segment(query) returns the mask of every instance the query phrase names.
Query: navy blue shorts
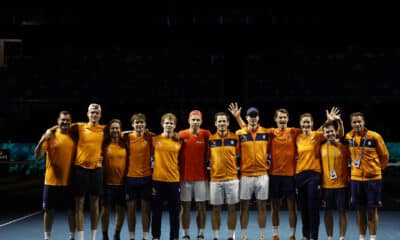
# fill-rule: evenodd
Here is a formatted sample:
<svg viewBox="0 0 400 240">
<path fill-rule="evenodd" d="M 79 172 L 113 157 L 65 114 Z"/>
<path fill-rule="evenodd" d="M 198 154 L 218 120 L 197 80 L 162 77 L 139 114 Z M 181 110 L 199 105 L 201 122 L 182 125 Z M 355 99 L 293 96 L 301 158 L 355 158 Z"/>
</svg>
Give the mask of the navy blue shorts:
<svg viewBox="0 0 400 240">
<path fill-rule="evenodd" d="M 90 169 L 86 169 L 78 166 L 74 166 L 72 170 L 72 185 L 75 196 L 84 196 L 87 194 L 95 196 L 101 196 L 103 188 L 103 168 Z"/>
<path fill-rule="evenodd" d="M 327 210 L 331 210 L 335 209 L 340 210 L 345 210 L 347 207 L 347 188 L 340 188 L 332 189 L 324 188 L 322 191 L 322 196 L 323 194 L 322 201 L 322 207 L 323 207 Z"/>
<path fill-rule="evenodd" d="M 74 210 L 74 199 L 71 188 L 70 186 L 56 186 L 44 185 L 43 192 L 43 201 L 42 206 L 44 211 L 49 209 L 64 210 Z"/>
<path fill-rule="evenodd" d="M 362 205 L 360 206 L 365 206 L 373 208 L 381 207 L 382 206 L 381 197 L 382 185 L 382 181 L 380 180 L 362 181 L 356 181 L 352 180 L 351 183 L 351 203 L 353 206 Z"/>
<path fill-rule="evenodd" d="M 270 187 L 269 186 L 270 191 L 269 196 L 270 194 L 270 198 L 280 198 L 284 197 L 295 196 L 296 190 L 295 184 L 295 180 L 294 176 L 285 176 L 269 175 Z"/>
<path fill-rule="evenodd" d="M 126 193 L 126 199 L 127 201 L 136 200 L 140 199 L 150 201 L 152 198 L 152 179 L 150 175 L 149 177 L 137 178 L 130 177 L 126 177 L 125 183 Z"/>
<path fill-rule="evenodd" d="M 102 201 L 102 205 L 108 207 L 116 205 L 123 206 L 125 206 L 125 189 L 123 185 L 114 185 L 116 186 L 110 185 L 105 185 L 103 190 Z"/>
</svg>

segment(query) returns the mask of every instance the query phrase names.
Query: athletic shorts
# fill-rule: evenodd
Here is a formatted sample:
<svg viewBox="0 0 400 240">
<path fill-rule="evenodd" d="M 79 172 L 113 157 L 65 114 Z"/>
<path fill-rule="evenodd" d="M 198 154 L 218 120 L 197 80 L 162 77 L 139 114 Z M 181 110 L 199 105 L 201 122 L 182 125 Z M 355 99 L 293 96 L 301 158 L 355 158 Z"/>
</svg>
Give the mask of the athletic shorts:
<svg viewBox="0 0 400 240">
<path fill-rule="evenodd" d="M 181 184 L 181 201 L 190 202 L 191 202 L 193 198 L 196 202 L 200 202 L 207 201 L 208 199 L 209 193 L 209 189 L 208 182 L 206 181 L 182 181 Z"/>
<path fill-rule="evenodd" d="M 294 176 L 287 176 L 269 175 L 269 180 L 270 184 L 269 189 L 270 190 L 269 194 L 270 198 L 280 198 L 284 197 L 295 196 L 296 193 L 295 180 Z"/>
<path fill-rule="evenodd" d="M 381 198 L 382 184 L 381 180 L 361 181 L 356 181 L 352 180 L 351 183 L 351 203 L 353 206 L 362 205 L 360 206 L 365 206 L 373 208 L 381 207 L 382 205 Z"/>
<path fill-rule="evenodd" d="M 42 206 L 44 211 L 50 209 L 63 210 L 67 209 L 68 210 L 74 210 L 74 199 L 71 188 L 70 186 L 58 186 L 44 185 L 43 192 L 43 201 Z"/>
<path fill-rule="evenodd" d="M 72 170 L 72 183 L 73 191 L 75 196 L 84 196 L 87 194 L 95 196 L 99 196 L 102 194 L 103 186 L 103 168 L 90 169 L 86 169 L 78 166 L 74 166 Z"/>
<path fill-rule="evenodd" d="M 269 187 L 269 177 L 266 173 L 265 175 L 257 176 L 242 176 L 240 180 L 240 199 L 243 200 L 251 200 L 253 193 L 254 193 L 256 199 L 259 200 L 266 200 L 268 199 Z"/>
<path fill-rule="evenodd" d="M 225 203 L 230 204 L 235 204 L 239 202 L 239 181 L 240 180 L 236 179 L 234 180 L 215 182 L 210 182 L 210 204 L 213 205 L 221 205 Z"/>
<path fill-rule="evenodd" d="M 347 207 L 347 188 L 339 188 L 333 189 L 323 188 L 322 191 L 322 207 L 326 209 L 327 210 L 335 210 L 333 209 L 341 210 L 345 210 Z"/>
<path fill-rule="evenodd" d="M 105 185 L 104 188 L 102 198 L 102 205 L 108 207 L 115 206 L 113 205 L 125 206 L 125 189 L 123 185 Z"/>
<path fill-rule="evenodd" d="M 126 200 L 129 201 L 141 199 L 144 200 L 151 201 L 152 197 L 152 181 L 151 176 L 147 177 L 139 178 L 130 177 L 126 177 L 125 184 Z"/>
</svg>

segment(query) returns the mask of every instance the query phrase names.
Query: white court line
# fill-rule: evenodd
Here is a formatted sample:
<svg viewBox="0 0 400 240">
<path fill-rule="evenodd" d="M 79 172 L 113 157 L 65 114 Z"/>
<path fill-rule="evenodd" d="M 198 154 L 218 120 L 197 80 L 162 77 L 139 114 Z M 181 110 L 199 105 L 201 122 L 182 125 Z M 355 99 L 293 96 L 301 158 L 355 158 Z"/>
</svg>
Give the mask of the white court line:
<svg viewBox="0 0 400 240">
<path fill-rule="evenodd" d="M 0 228 L 6 226 L 17 222 L 33 216 L 40 214 L 43 211 L 36 211 L 38 212 L 34 212 L 30 214 L 24 216 L 10 221 L 0 225 Z"/>
</svg>

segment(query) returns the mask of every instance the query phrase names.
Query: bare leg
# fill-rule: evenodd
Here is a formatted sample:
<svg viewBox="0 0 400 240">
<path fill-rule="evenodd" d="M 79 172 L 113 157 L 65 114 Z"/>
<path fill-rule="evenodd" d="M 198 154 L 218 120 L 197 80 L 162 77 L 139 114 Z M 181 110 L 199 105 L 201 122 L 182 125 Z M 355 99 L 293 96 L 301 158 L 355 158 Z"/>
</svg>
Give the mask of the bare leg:
<svg viewBox="0 0 400 240">
<path fill-rule="evenodd" d="M 90 212 L 91 228 L 92 230 L 96 230 L 97 229 L 97 225 L 99 220 L 99 197 L 97 196 L 91 196 L 89 197 L 90 203 Z"/>
<path fill-rule="evenodd" d="M 331 236 L 332 238 L 333 234 L 333 211 L 331 210 L 325 210 L 325 217 L 324 219 L 325 227 L 327 235 L 327 236 Z"/>
<path fill-rule="evenodd" d="M 343 236 L 344 237 L 346 233 L 347 229 L 347 223 L 348 219 L 346 209 L 345 211 L 344 209 L 339 211 L 339 224 L 340 232 L 340 236 Z"/>
<path fill-rule="evenodd" d="M 75 197 L 75 204 L 76 210 L 75 214 L 77 231 L 82 232 L 80 231 L 84 231 L 84 203 L 85 199 L 84 196 L 79 196 Z"/>
<path fill-rule="evenodd" d="M 368 223 L 369 235 L 376 235 L 379 220 L 378 213 L 378 209 L 376 208 L 368 208 Z"/>
<path fill-rule="evenodd" d="M 135 232 L 136 222 L 136 202 L 133 200 L 129 200 L 131 201 L 127 201 L 127 216 L 128 228 L 129 232 Z"/>
<path fill-rule="evenodd" d="M 366 210 L 364 206 L 358 206 L 357 209 L 357 220 L 359 235 L 365 235 L 366 233 L 367 224 L 366 215 Z"/>
<path fill-rule="evenodd" d="M 43 222 L 44 220 L 44 232 L 51 232 L 52 228 L 52 225 L 54 220 L 54 216 L 55 210 L 53 209 L 48 209 L 44 211 Z"/>
<path fill-rule="evenodd" d="M 182 206 L 181 218 L 182 228 L 186 231 L 188 231 L 190 224 L 191 202 L 186 202 L 188 201 L 183 202 L 183 201 L 181 202 Z M 187 232 L 184 233 L 187 234 Z"/>
<path fill-rule="evenodd" d="M 196 202 L 197 215 L 196 219 L 197 221 L 197 225 L 198 229 L 205 229 L 206 217 L 206 203 L 204 202 Z"/>
</svg>

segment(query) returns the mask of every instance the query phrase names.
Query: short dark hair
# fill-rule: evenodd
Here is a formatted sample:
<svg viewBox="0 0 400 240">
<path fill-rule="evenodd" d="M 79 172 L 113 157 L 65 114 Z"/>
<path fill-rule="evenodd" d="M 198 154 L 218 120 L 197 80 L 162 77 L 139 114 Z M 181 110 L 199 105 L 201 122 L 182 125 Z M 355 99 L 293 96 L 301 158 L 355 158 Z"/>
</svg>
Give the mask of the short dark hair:
<svg viewBox="0 0 400 240">
<path fill-rule="evenodd" d="M 228 123 L 230 119 L 228 114 L 225 112 L 217 112 L 214 116 L 214 120 L 216 121 L 218 116 L 226 116 L 226 117 L 228 121 Z"/>
<path fill-rule="evenodd" d="M 358 116 L 362 117 L 363 120 L 365 120 L 364 115 L 362 112 L 353 112 L 352 114 L 351 112 L 350 119 L 350 120 L 354 117 Z"/>
<path fill-rule="evenodd" d="M 59 112 L 59 115 L 71 115 L 71 113 L 70 112 L 66 110 L 63 110 Z"/>
<path fill-rule="evenodd" d="M 322 126 L 322 129 L 326 128 L 330 128 L 328 127 L 333 126 L 336 130 L 336 127 L 335 122 L 331 121 L 327 121 L 329 122 L 325 122 Z"/>
<path fill-rule="evenodd" d="M 136 120 L 141 120 L 146 121 L 146 117 L 145 114 L 141 113 L 135 113 L 137 114 L 133 114 L 130 119 L 131 123 L 132 123 Z"/>
<path fill-rule="evenodd" d="M 276 110 L 275 113 L 274 117 L 275 119 L 280 111 L 280 113 L 284 113 L 288 116 L 286 117 L 289 117 L 289 113 L 287 109 L 284 108 L 280 108 Z"/>
</svg>

